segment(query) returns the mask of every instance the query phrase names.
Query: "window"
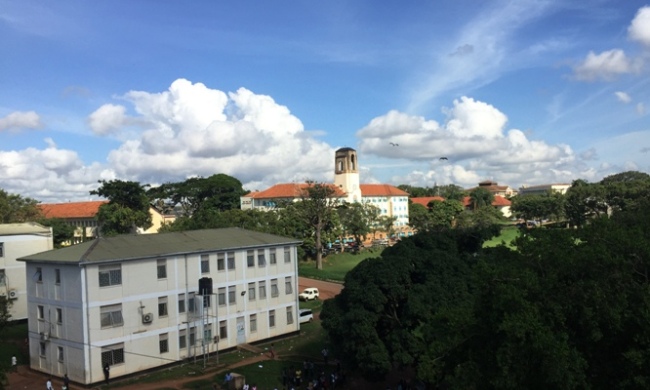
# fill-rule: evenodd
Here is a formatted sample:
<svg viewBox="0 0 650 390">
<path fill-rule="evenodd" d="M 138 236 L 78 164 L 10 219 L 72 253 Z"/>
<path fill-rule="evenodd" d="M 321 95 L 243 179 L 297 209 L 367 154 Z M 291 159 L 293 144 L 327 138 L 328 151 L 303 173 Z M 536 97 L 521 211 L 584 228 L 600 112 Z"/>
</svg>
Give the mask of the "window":
<svg viewBox="0 0 650 390">
<path fill-rule="evenodd" d="M 64 351 L 63 347 L 59 346 L 58 348 L 58 352 L 57 354 L 59 363 L 60 362 L 64 362 Z"/>
<path fill-rule="evenodd" d="M 41 357 L 45 358 L 46 356 L 46 343 L 41 341 L 39 347 L 40 345 L 39 352 Z"/>
<path fill-rule="evenodd" d="M 188 310 L 191 314 L 192 313 L 196 311 L 195 304 L 195 292 L 193 292 L 188 294 Z"/>
<path fill-rule="evenodd" d="M 36 274 L 35 272 L 34 278 L 36 282 L 41 283 L 42 281 L 42 269 L 41 267 L 37 267 L 36 270 Z"/>
<path fill-rule="evenodd" d="M 255 284 L 254 282 L 252 283 L 248 283 L 248 297 L 249 301 L 254 301 L 255 299 L 256 291 Z"/>
<path fill-rule="evenodd" d="M 121 285 L 122 281 L 121 272 L 121 268 L 118 264 L 118 266 L 103 266 L 99 268 L 99 286 L 102 287 Z"/>
<path fill-rule="evenodd" d="M 266 299 L 266 281 L 261 281 L 258 283 L 259 293 L 259 299 Z"/>
<path fill-rule="evenodd" d="M 249 250 L 248 252 L 247 250 L 247 266 L 250 267 L 254 267 L 255 263 L 255 255 L 253 250 Z"/>
<path fill-rule="evenodd" d="M 201 255 L 201 273 L 208 273 L 210 272 L 209 261 L 209 255 Z"/>
<path fill-rule="evenodd" d="M 209 295 L 204 295 L 202 296 L 203 300 L 203 307 L 206 308 L 211 307 L 211 296 Z"/>
<path fill-rule="evenodd" d="M 271 265 L 275 265 L 277 262 L 276 254 L 276 250 L 275 248 L 271 248 L 269 252 L 270 263 Z"/>
<path fill-rule="evenodd" d="M 224 287 L 220 287 L 222 288 L 218 288 L 218 305 L 222 306 L 226 304 L 226 288 Z"/>
<path fill-rule="evenodd" d="M 259 250 L 258 253 L 258 267 L 264 267 L 266 266 L 266 262 L 265 255 L 263 250 Z"/>
<path fill-rule="evenodd" d="M 61 282 L 61 274 L 60 269 L 55 269 L 55 282 L 56 284 L 60 284 Z"/>
<path fill-rule="evenodd" d="M 275 310 L 270 310 L 269 313 L 269 327 L 275 327 Z"/>
<path fill-rule="evenodd" d="M 225 254 L 223 253 L 218 253 L 217 256 L 217 269 L 218 271 L 222 271 L 225 270 Z"/>
<path fill-rule="evenodd" d="M 100 307 L 100 320 L 102 328 L 114 327 L 123 325 L 122 307 L 121 304 L 105 306 Z"/>
<path fill-rule="evenodd" d="M 279 296 L 278 282 L 277 279 L 272 279 L 271 282 L 271 296 L 274 298 Z"/>
<path fill-rule="evenodd" d="M 167 333 L 159 335 L 159 349 L 160 353 L 165 353 L 169 352 L 169 349 L 168 334 Z"/>
<path fill-rule="evenodd" d="M 102 366 L 108 365 L 110 366 L 123 363 L 125 362 L 124 357 L 124 348 L 123 344 L 118 344 L 111 346 L 102 348 L 101 358 L 102 362 Z"/>
<path fill-rule="evenodd" d="M 4 243 L 2 242 L 0 242 L 0 257 L 4 257 Z"/>
<path fill-rule="evenodd" d="M 189 344 L 190 346 L 194 346 L 196 342 L 196 329 L 197 328 L 193 327 L 189 329 L 191 330 L 190 331 Z"/>
<path fill-rule="evenodd" d="M 284 247 L 284 262 L 286 263 L 290 263 L 291 261 L 290 251 L 290 247 Z"/>
<path fill-rule="evenodd" d="M 207 344 L 211 342 L 212 338 L 212 324 L 207 324 L 205 329 L 204 327 L 204 343 Z"/>
<path fill-rule="evenodd" d="M 285 277 L 285 292 L 287 295 L 292 294 L 292 282 L 291 277 Z"/>
<path fill-rule="evenodd" d="M 159 297 L 158 300 L 158 316 L 160 317 L 164 317 L 168 315 L 168 301 L 167 297 Z"/>
<path fill-rule="evenodd" d="M 5 270 L 3 269 L 1 270 L 0 271 L 0 286 L 6 286 L 6 277 Z"/>
<path fill-rule="evenodd" d="M 186 330 L 180 330 L 179 333 L 179 349 L 183 349 L 187 347 L 187 339 Z"/>
<path fill-rule="evenodd" d="M 234 270 L 235 268 L 235 253 L 233 252 L 228 252 L 227 254 L 227 258 L 228 270 Z"/>
<path fill-rule="evenodd" d="M 160 279 L 166 279 L 167 277 L 166 259 L 159 259 L 161 260 L 157 260 L 157 278 Z"/>
<path fill-rule="evenodd" d="M 231 305 L 236 303 L 236 286 L 229 286 L 228 289 L 228 303 Z"/>
<path fill-rule="evenodd" d="M 186 309 L 185 300 L 185 294 L 179 294 L 178 299 L 178 312 L 180 313 L 184 313 Z"/>
<path fill-rule="evenodd" d="M 287 325 L 293 324 L 293 308 L 291 307 L 287 307 L 286 309 Z"/>
<path fill-rule="evenodd" d="M 56 311 L 56 321 L 58 324 L 62 324 L 62 319 L 63 317 L 62 310 L 61 308 L 57 308 Z"/>
<path fill-rule="evenodd" d="M 219 322 L 219 335 L 220 339 L 226 339 L 228 338 L 227 325 L 227 321 L 225 320 Z"/>
<path fill-rule="evenodd" d="M 257 330 L 257 315 L 255 314 L 251 314 L 250 317 L 250 332 L 256 332 Z"/>
<path fill-rule="evenodd" d="M 37 308 L 37 317 L 39 320 L 43 320 L 44 318 L 44 306 L 40 305 L 38 305 Z"/>
</svg>

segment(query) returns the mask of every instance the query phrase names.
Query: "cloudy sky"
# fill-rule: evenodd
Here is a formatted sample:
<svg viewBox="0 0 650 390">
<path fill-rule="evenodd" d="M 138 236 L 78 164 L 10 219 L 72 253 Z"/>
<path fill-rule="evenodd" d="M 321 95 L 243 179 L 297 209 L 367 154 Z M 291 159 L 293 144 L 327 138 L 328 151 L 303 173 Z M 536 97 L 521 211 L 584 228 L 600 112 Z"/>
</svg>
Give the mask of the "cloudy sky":
<svg viewBox="0 0 650 390">
<path fill-rule="evenodd" d="M 456 184 L 468 188 L 487 178 L 518 189 L 521 185 L 567 182 L 580 178 L 593 181 L 624 170 L 650 171 L 650 3 L 646 0 L 566 0 L 348 1 L 164 1 L 0 0 L 0 189 L 46 202 L 87 200 L 100 179 L 132 180 L 154 185 L 224 172 L 241 180 L 247 190 L 260 190 L 277 183 L 333 180 L 334 150 L 350 146 L 358 151 L 362 182 L 417 185 Z"/>
</svg>

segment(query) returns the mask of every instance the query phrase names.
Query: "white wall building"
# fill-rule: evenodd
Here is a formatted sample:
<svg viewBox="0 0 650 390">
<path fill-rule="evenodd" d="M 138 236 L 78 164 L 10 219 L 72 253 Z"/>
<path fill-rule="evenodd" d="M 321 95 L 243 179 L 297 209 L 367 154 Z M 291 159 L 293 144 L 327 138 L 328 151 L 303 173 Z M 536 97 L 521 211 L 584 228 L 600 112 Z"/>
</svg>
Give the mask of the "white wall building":
<svg viewBox="0 0 650 390">
<path fill-rule="evenodd" d="M 524 185 L 519 189 L 519 195 L 542 195 L 547 194 L 553 192 L 557 192 L 561 194 L 566 194 L 568 190 L 571 186 L 571 184 L 561 183 L 557 183 L 553 184 L 547 184 L 530 186 Z"/>
<path fill-rule="evenodd" d="M 298 317 L 297 245 L 301 243 L 293 239 L 235 228 L 144 235 L 130 235 L 102 238 L 73 246 L 21 258 L 26 263 L 29 317 L 30 368 L 57 376 L 67 373 L 71 380 L 85 385 L 104 381 L 102 366 L 109 363 L 111 377 L 120 377 L 194 356 L 231 348 L 243 343 L 251 343 L 299 331 Z M 213 294 L 204 301 L 198 295 L 200 278 L 211 278 Z"/>
<path fill-rule="evenodd" d="M 53 237 L 51 228 L 35 223 L 16 223 L 12 224 L 0 224 L 0 295 L 8 298 L 11 303 L 9 311 L 12 320 L 23 320 L 27 318 L 27 296 L 25 272 L 25 264 L 16 260 L 21 257 L 53 249 Z"/>
</svg>

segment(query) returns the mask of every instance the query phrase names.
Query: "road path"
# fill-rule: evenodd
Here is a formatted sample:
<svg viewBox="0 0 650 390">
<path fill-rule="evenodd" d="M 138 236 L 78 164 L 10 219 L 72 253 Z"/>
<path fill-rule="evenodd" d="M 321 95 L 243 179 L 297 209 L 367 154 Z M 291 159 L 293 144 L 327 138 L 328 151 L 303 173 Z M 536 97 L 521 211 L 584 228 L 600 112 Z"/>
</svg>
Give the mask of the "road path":
<svg viewBox="0 0 650 390">
<path fill-rule="evenodd" d="M 18 373 L 10 373 L 7 375 L 9 383 L 8 389 L 35 389 L 44 388 L 48 377 L 45 374 L 32 370 L 25 366 L 19 366 Z M 187 382 L 202 379 L 212 378 L 216 372 L 227 369 L 225 367 L 221 369 L 209 372 L 200 376 L 195 376 L 187 378 L 179 378 L 166 381 L 153 383 L 141 383 L 119 387 L 120 390 L 157 390 L 162 388 L 175 389 L 183 389 L 183 384 Z M 301 291 L 309 287 L 315 287 L 319 289 L 320 300 L 325 300 L 333 297 L 340 293 L 343 287 L 341 283 L 323 281 L 299 277 L 299 290 Z M 270 359 L 268 355 L 261 355 L 248 358 L 227 367 L 232 369 Z M 52 381 L 55 389 L 61 389 L 62 385 L 62 381 L 58 378 L 53 378 Z M 88 387 L 81 387 L 74 384 L 70 386 L 70 390 L 77 390 L 88 389 Z M 100 389 L 102 386 L 97 386 L 93 389 Z M 119 383 L 116 379 L 115 383 Z"/>
</svg>

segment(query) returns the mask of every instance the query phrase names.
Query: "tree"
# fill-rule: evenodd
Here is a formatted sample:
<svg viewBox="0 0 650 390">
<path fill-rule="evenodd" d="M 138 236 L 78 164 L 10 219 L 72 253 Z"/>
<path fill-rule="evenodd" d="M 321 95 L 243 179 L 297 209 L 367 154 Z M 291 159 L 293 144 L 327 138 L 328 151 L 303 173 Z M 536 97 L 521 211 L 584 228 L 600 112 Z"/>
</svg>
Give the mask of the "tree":
<svg viewBox="0 0 650 390">
<path fill-rule="evenodd" d="M 602 215 L 606 215 L 607 211 L 605 188 L 601 185 L 597 183 L 589 183 L 583 180 L 575 180 L 567 191 L 565 199 L 565 212 L 568 219 L 573 226 L 583 226 L 589 218 L 597 217 Z"/>
<path fill-rule="evenodd" d="M 101 232 L 106 235 L 113 235 L 134 233 L 138 227 L 146 229 L 152 226 L 151 216 L 149 212 L 150 204 L 146 192 L 147 185 L 141 185 L 137 182 L 116 180 L 107 181 L 101 180 L 97 181 L 102 185 L 96 190 L 90 191 L 90 195 L 97 195 L 109 199 L 109 202 L 100 206 L 97 217 L 99 221 Z"/>
<path fill-rule="evenodd" d="M 525 220 L 534 220 L 541 221 L 545 219 L 550 219 L 559 220 L 565 215 L 565 200 L 564 195 L 556 192 L 546 194 L 517 196 L 511 199 L 512 202 L 511 209 L 514 215 Z"/>
<path fill-rule="evenodd" d="M 644 173 L 633 171 L 629 171 L 609 176 L 603 179 L 600 183 L 605 189 L 605 201 L 610 208 L 616 211 L 627 210 L 635 205 L 639 201 L 647 197 L 650 192 L 650 175 Z"/>
<path fill-rule="evenodd" d="M 305 193 L 302 197 L 302 219 L 313 229 L 314 245 L 316 253 L 316 268 L 322 270 L 322 236 L 328 227 L 333 228 L 331 224 L 332 218 L 339 201 L 335 196 L 335 188 L 327 184 L 315 183 L 309 183 Z"/>
<path fill-rule="evenodd" d="M 19 223 L 23 222 L 34 221 L 40 218 L 40 211 L 38 208 L 38 201 L 30 198 L 23 198 L 22 196 L 14 194 L 10 194 L 0 188 L 0 223 L 4 224 L 11 223 Z"/>
<path fill-rule="evenodd" d="M 440 229 L 445 229 L 452 228 L 455 220 L 465 209 L 460 201 L 452 199 L 447 199 L 443 201 L 433 201 L 429 202 L 428 208 L 433 225 Z"/>
<path fill-rule="evenodd" d="M 494 195 L 486 189 L 481 187 L 478 187 L 470 192 L 469 197 L 470 195 L 470 200 L 473 211 L 483 207 L 491 207 L 492 203 L 494 200 Z"/>
<path fill-rule="evenodd" d="M 40 219 L 38 222 L 41 224 L 52 228 L 53 236 L 53 242 L 55 248 L 61 248 L 63 243 L 71 241 L 74 236 L 75 227 L 66 222 L 65 220 L 57 218 L 52 218 L 48 219 Z"/>
</svg>

